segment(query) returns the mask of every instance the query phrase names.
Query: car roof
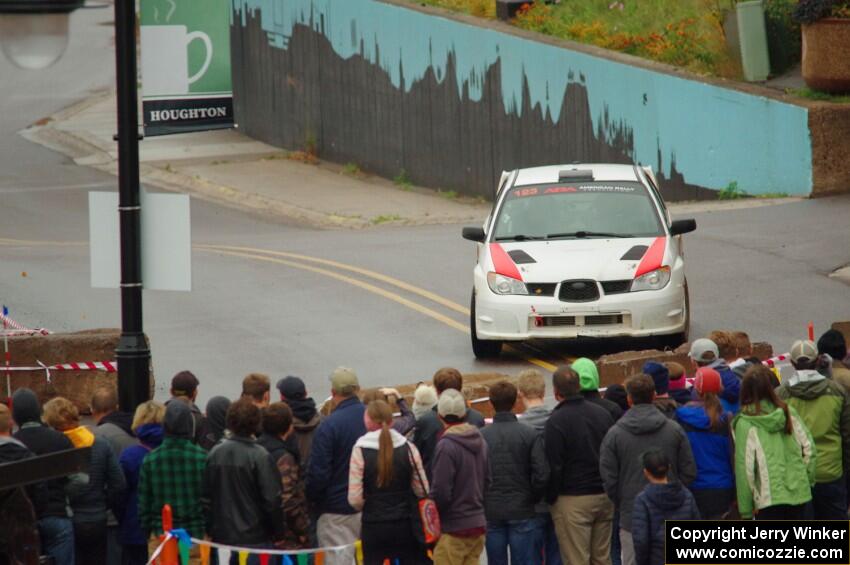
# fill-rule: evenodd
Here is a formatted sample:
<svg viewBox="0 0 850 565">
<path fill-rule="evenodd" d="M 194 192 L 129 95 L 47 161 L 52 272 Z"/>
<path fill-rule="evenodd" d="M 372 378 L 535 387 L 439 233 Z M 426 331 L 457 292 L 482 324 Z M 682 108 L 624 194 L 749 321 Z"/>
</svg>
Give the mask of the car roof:
<svg viewBox="0 0 850 565">
<path fill-rule="evenodd" d="M 570 164 L 553 165 L 519 169 L 513 186 L 535 185 L 559 182 L 559 172 L 566 170 L 591 170 L 595 181 L 640 181 L 636 174 L 634 165 L 626 164 L 582 164 L 572 163 Z"/>
</svg>

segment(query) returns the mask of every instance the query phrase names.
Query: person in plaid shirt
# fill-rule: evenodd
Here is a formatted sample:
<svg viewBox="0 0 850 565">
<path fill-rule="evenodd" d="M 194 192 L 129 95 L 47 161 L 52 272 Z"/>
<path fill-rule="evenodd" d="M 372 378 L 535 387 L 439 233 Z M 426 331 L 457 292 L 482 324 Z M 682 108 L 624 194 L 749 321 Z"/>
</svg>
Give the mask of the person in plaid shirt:
<svg viewBox="0 0 850 565">
<path fill-rule="evenodd" d="M 207 453 L 191 441 L 195 434 L 194 421 L 190 407 L 184 402 L 178 400 L 168 403 L 164 419 L 164 440 L 161 446 L 155 449 L 144 458 L 139 481 L 139 518 L 142 529 L 149 534 L 160 535 L 162 531 L 161 515 L 163 506 L 168 503 L 172 509 L 174 527 L 187 530 L 193 538 L 203 538 L 205 533 L 201 497 L 203 475 L 205 470 Z"/>
</svg>

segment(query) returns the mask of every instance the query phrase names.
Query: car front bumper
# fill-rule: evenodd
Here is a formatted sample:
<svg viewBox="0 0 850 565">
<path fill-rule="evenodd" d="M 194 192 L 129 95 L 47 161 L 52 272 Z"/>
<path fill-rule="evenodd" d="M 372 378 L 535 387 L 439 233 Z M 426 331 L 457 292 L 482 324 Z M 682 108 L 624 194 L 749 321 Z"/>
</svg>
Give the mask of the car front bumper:
<svg viewBox="0 0 850 565">
<path fill-rule="evenodd" d="M 686 312 L 685 287 L 671 281 L 663 290 L 632 292 L 603 296 L 594 302 L 582 303 L 560 301 L 556 296 L 547 297 L 514 295 L 495 295 L 485 285 L 476 289 L 476 332 L 478 339 L 495 340 L 559 339 L 585 337 L 641 337 L 676 334 L 685 331 L 688 322 Z"/>
</svg>

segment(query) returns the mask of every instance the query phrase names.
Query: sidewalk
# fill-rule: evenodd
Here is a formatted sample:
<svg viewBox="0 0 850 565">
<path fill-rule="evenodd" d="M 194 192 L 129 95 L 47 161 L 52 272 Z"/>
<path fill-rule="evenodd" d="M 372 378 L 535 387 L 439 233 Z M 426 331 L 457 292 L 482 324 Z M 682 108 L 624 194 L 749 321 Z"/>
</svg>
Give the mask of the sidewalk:
<svg viewBox="0 0 850 565">
<path fill-rule="evenodd" d="M 313 164 L 302 162 L 304 155 L 294 154 L 249 138 L 234 130 L 212 131 L 147 138 L 140 142 L 140 176 L 143 184 L 166 190 L 189 193 L 193 196 L 279 218 L 291 219 L 324 228 L 362 228 L 386 224 L 409 225 L 481 222 L 491 209 L 488 202 L 406 185 L 400 187 L 388 180 L 320 161 Z M 114 140 L 116 103 L 113 93 L 105 91 L 38 122 L 19 133 L 29 140 L 65 154 L 78 164 L 117 174 L 117 145 Z"/>
<path fill-rule="evenodd" d="M 384 225 L 413 225 L 481 222 L 490 212 L 491 204 L 480 200 L 408 185 L 398 185 L 389 180 L 318 160 L 313 164 L 304 162 L 305 154 L 288 152 L 252 139 L 233 129 L 146 138 L 140 144 L 140 175 L 142 184 L 243 209 L 269 217 L 298 221 L 315 227 L 356 229 Z M 113 92 L 103 92 L 39 121 L 19 133 L 29 140 L 69 156 L 76 163 L 117 175 L 117 145 L 114 140 L 116 103 Z M 669 203 L 670 210 L 677 214 L 746 208 L 780 204 L 797 198 L 777 198 Z"/>
</svg>

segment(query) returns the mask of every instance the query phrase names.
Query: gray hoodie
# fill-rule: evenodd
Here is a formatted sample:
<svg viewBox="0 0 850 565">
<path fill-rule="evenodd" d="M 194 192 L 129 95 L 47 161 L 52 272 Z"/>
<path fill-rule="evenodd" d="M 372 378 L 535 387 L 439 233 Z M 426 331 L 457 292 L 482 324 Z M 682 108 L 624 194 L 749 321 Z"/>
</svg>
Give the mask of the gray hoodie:
<svg viewBox="0 0 850 565">
<path fill-rule="evenodd" d="M 484 492 L 489 488 L 490 476 L 487 446 L 479 430 L 473 425 L 463 423 L 446 429 L 435 450 L 432 469 L 431 496 L 437 504 L 443 532 L 450 533 L 468 529 L 485 527 Z"/>
<path fill-rule="evenodd" d="M 666 418 L 653 404 L 639 404 L 634 406 L 607 432 L 600 449 L 600 472 L 606 493 L 620 511 L 620 528 L 631 532 L 631 522 L 634 500 L 648 483 L 643 473 L 642 454 L 650 448 L 662 449 L 672 463 L 670 480 L 678 480 L 687 485 L 696 478 L 696 464 L 686 434 L 677 422 Z"/>
</svg>

